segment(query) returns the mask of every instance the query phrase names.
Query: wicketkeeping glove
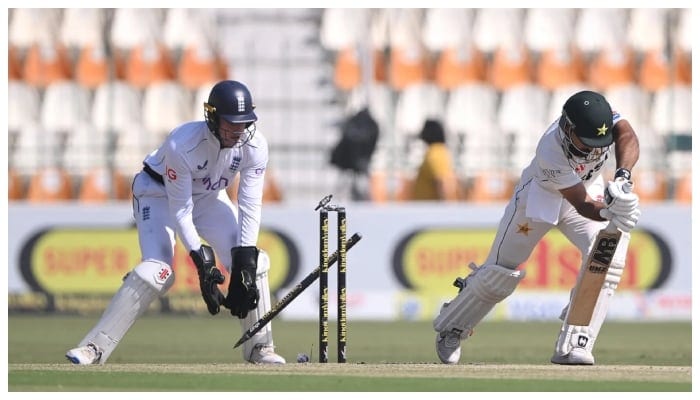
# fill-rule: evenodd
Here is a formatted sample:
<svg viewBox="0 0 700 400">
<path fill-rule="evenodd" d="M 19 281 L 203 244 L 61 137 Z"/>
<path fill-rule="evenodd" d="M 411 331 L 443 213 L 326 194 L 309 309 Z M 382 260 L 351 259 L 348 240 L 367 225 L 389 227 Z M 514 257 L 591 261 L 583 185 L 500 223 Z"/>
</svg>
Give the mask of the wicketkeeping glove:
<svg viewBox="0 0 700 400">
<path fill-rule="evenodd" d="M 254 246 L 244 246 L 231 248 L 232 264 L 228 293 L 224 301 L 223 305 L 230 309 L 231 314 L 240 318 L 245 318 L 250 310 L 257 308 L 259 297 L 259 293 L 256 284 L 256 279 L 257 263 L 259 250 Z"/>
<path fill-rule="evenodd" d="M 198 272 L 201 293 L 210 314 L 215 315 L 220 311 L 220 306 L 224 300 L 224 296 L 217 286 L 226 280 L 220 270 L 216 267 L 215 258 L 213 250 L 210 246 L 202 245 L 199 250 L 190 252 L 190 256 L 195 264 Z"/>
</svg>

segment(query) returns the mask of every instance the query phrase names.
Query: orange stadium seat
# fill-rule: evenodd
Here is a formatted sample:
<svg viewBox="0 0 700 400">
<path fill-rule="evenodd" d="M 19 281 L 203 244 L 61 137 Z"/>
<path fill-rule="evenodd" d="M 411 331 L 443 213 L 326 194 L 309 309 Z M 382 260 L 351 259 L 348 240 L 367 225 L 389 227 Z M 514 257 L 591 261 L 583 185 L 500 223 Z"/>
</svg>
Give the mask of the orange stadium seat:
<svg viewBox="0 0 700 400">
<path fill-rule="evenodd" d="M 674 200 L 683 203 L 692 204 L 692 175 L 691 171 L 686 173 L 677 179 L 675 188 L 674 193 Z"/>
<path fill-rule="evenodd" d="M 358 86 L 362 79 L 362 73 L 361 68 L 357 54 L 357 50 L 353 47 L 348 47 L 338 51 L 336 55 L 334 70 L 334 82 L 336 87 L 345 91 L 351 90 Z"/>
<path fill-rule="evenodd" d="M 634 191 L 639 197 L 641 202 L 658 202 L 668 200 L 668 176 L 662 171 L 649 169 L 643 170 L 635 169 L 634 174 Z"/>
<path fill-rule="evenodd" d="M 225 79 L 227 76 L 227 64 L 215 51 L 208 47 L 197 45 L 192 45 L 185 48 L 177 67 L 177 79 L 182 85 L 188 89 L 194 90 L 204 84 Z"/>
<path fill-rule="evenodd" d="M 21 79 L 21 61 L 19 57 L 18 51 L 13 45 L 8 45 L 8 80 L 17 80 Z"/>
<path fill-rule="evenodd" d="M 167 49 L 164 45 L 157 43 L 151 42 L 146 44 L 137 46 L 129 50 L 126 61 L 125 68 L 125 80 L 132 85 L 138 88 L 144 88 L 153 83 L 165 80 L 171 80 L 175 78 L 174 68 Z"/>
<path fill-rule="evenodd" d="M 52 167 L 43 168 L 36 172 L 31 178 L 27 196 L 27 200 L 31 202 L 46 202 L 63 201 L 72 199 L 72 181 L 67 172 L 59 168 Z"/>
<path fill-rule="evenodd" d="M 692 85 L 692 55 L 690 52 L 686 52 L 679 50 L 675 52 L 675 58 L 674 81 L 678 84 L 683 84 Z"/>
<path fill-rule="evenodd" d="M 99 44 L 94 46 L 86 46 L 80 49 L 74 72 L 76 82 L 82 86 L 91 89 L 95 89 L 100 85 L 108 81 L 110 77 L 110 61 L 103 46 Z"/>
<path fill-rule="evenodd" d="M 37 44 L 31 46 L 28 50 L 22 68 L 22 77 L 28 83 L 36 87 L 45 87 L 54 82 L 71 78 L 71 66 L 66 48 L 59 44 Z"/>
<path fill-rule="evenodd" d="M 392 48 L 390 52 L 389 69 L 390 85 L 397 90 L 401 90 L 411 85 L 424 82 L 428 76 L 428 62 L 423 51 L 418 48 L 413 49 L 403 48 Z"/>
<path fill-rule="evenodd" d="M 585 66 L 581 53 L 574 49 L 550 49 L 543 52 L 536 66 L 536 80 L 537 84 L 548 90 L 554 90 L 560 87 L 579 83 L 584 81 L 585 71 Z"/>
<path fill-rule="evenodd" d="M 486 72 L 486 62 L 483 54 L 474 47 L 467 49 L 463 49 L 451 47 L 441 51 L 436 62 L 435 69 L 435 81 L 437 85 L 444 89 L 450 90 L 467 83 L 484 81 Z"/>
<path fill-rule="evenodd" d="M 639 66 L 639 71 L 638 82 L 641 87 L 648 91 L 653 92 L 668 86 L 670 82 L 670 68 L 668 59 L 661 50 L 650 50 L 644 53 L 642 60 Z"/>
<path fill-rule="evenodd" d="M 83 179 L 79 190 L 78 199 L 85 202 L 102 202 L 110 200 L 119 200 L 128 199 L 130 195 L 130 189 L 125 178 L 116 171 L 112 172 L 104 168 L 95 168 L 88 173 Z"/>
<path fill-rule="evenodd" d="M 505 171 L 497 171 L 493 170 L 477 172 L 467 185 L 465 189 L 465 201 L 482 203 L 489 202 L 495 202 L 508 201 L 513 193 L 515 180 L 510 174 Z"/>
<path fill-rule="evenodd" d="M 499 47 L 495 52 L 487 73 L 488 79 L 496 89 L 503 91 L 518 85 L 532 82 L 533 62 L 529 52 L 523 45 L 517 48 Z"/>
<path fill-rule="evenodd" d="M 8 200 L 19 200 L 23 199 L 25 194 L 22 180 L 20 176 L 14 171 L 11 167 L 8 171 Z"/>
<path fill-rule="evenodd" d="M 606 49 L 599 52 L 594 58 L 589 67 L 589 73 L 588 80 L 591 85 L 599 90 L 607 90 L 614 86 L 632 83 L 635 81 L 635 62 L 632 49 L 619 49 Z"/>
</svg>

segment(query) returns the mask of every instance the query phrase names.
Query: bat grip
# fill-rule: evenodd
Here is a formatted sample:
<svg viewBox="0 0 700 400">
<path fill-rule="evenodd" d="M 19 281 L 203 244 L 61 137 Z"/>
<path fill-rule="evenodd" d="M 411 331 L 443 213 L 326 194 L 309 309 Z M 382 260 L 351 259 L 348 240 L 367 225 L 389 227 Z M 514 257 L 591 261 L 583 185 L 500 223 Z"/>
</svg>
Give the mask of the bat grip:
<svg viewBox="0 0 700 400">
<path fill-rule="evenodd" d="M 614 223 L 611 220 L 605 228 L 604 228 L 606 232 L 611 233 L 615 233 L 619 230 L 618 229 Z"/>
</svg>

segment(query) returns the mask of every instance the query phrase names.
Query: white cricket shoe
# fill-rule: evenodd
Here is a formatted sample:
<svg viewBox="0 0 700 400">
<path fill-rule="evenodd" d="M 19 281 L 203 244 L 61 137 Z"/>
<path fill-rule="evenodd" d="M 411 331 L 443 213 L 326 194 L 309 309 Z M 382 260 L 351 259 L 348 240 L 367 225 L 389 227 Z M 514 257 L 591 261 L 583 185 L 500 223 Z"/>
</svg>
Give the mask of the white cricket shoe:
<svg viewBox="0 0 700 400">
<path fill-rule="evenodd" d="M 439 332 L 436 336 L 436 348 L 437 354 L 442 363 L 447 364 L 455 364 L 459 362 L 461 354 L 460 334 L 453 331 L 446 332 Z"/>
<path fill-rule="evenodd" d="M 85 365 L 98 364 L 102 356 L 102 351 L 96 345 L 92 343 L 88 343 L 87 345 L 69 350 L 66 354 L 66 358 L 73 364 Z"/>
<path fill-rule="evenodd" d="M 583 348 L 573 348 L 570 353 L 562 355 L 556 353 L 551 357 L 551 362 L 555 364 L 568 365 L 594 365 L 595 362 L 594 357 L 591 352 Z"/>
<path fill-rule="evenodd" d="M 269 345 L 257 344 L 254 348 L 248 361 L 255 364 L 285 364 L 286 362 L 284 358 L 274 352 L 274 347 Z"/>
</svg>

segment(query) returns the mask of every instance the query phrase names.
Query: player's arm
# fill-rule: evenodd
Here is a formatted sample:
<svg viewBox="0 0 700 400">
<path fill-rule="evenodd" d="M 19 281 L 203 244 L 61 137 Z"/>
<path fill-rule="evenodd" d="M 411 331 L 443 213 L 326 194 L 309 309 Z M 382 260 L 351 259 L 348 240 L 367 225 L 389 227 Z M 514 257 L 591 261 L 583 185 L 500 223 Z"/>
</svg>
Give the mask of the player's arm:
<svg viewBox="0 0 700 400">
<path fill-rule="evenodd" d="M 568 188 L 560 189 L 560 192 L 563 196 L 577 211 L 581 215 L 587 218 L 598 221 L 602 221 L 607 220 L 600 215 L 600 210 L 607 208 L 604 202 L 595 200 L 589 196 L 583 183 L 579 181 L 578 183 Z"/>
<path fill-rule="evenodd" d="M 632 169 L 638 161 L 640 152 L 638 138 L 630 123 L 624 119 L 620 119 L 613 127 L 613 136 L 615 145 L 616 167 L 616 171 L 615 178 L 623 177 L 627 180 L 631 180 L 631 173 Z"/>
</svg>

